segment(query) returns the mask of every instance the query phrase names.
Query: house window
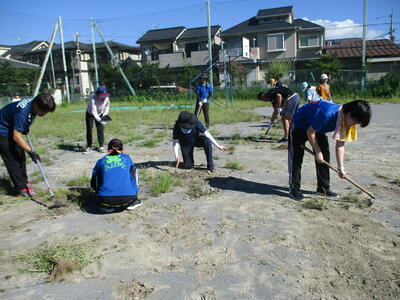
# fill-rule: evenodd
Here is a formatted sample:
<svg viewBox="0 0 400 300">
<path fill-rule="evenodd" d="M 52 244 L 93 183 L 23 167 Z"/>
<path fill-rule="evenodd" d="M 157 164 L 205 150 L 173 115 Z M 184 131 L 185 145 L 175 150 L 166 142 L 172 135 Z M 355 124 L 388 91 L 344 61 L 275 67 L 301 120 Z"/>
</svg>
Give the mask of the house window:
<svg viewBox="0 0 400 300">
<path fill-rule="evenodd" d="M 309 36 L 301 36 L 299 39 L 300 43 L 300 47 L 316 47 L 321 46 L 321 36 L 319 35 L 311 35 Z"/>
<path fill-rule="evenodd" d="M 268 51 L 285 51 L 284 40 L 284 34 L 282 33 L 278 33 L 280 34 L 274 34 L 268 35 Z"/>
</svg>

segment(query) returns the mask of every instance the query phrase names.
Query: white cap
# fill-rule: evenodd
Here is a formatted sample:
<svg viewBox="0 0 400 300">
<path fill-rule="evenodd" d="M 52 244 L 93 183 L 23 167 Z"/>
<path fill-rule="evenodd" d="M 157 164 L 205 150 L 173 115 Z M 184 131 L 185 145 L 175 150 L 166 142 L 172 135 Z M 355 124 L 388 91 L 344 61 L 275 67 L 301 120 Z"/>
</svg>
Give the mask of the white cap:
<svg viewBox="0 0 400 300">
<path fill-rule="evenodd" d="M 322 75 L 321 73 L 321 80 L 328 79 L 329 78 L 327 74 L 323 73 Z"/>
</svg>

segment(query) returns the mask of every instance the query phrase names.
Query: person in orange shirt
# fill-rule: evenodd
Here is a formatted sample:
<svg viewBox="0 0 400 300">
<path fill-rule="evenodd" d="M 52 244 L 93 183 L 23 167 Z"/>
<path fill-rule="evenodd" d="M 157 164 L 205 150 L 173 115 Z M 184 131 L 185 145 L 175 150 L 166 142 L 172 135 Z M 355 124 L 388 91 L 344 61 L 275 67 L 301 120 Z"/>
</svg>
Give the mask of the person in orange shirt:
<svg viewBox="0 0 400 300">
<path fill-rule="evenodd" d="M 333 102 L 330 91 L 330 87 L 327 82 L 328 82 L 329 78 L 327 75 L 328 74 L 322 74 L 321 77 L 321 83 L 317 86 L 316 90 L 319 96 L 324 100 L 326 100 L 330 102 Z"/>
</svg>

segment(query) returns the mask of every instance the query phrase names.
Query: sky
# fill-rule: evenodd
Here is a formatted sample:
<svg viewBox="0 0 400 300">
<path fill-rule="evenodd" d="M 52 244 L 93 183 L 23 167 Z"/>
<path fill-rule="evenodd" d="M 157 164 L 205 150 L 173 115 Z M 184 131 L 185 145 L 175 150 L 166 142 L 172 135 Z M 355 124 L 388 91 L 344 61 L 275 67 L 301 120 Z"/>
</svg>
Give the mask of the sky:
<svg viewBox="0 0 400 300">
<path fill-rule="evenodd" d="M 91 34 L 88 19 L 93 17 L 107 40 L 111 40 L 135 46 L 136 42 L 147 30 L 180 26 L 184 26 L 188 28 L 207 26 L 206 0 L 154 0 L 150 1 L 136 0 L 67 0 L 13 0 L 11 1 L 0 1 L 0 45 L 15 45 L 29 42 L 33 40 L 49 40 L 58 17 L 61 16 L 63 24 L 64 41 L 73 40 L 77 31 L 80 42 L 91 43 Z M 220 25 L 224 30 L 256 15 L 259 9 L 263 9 L 293 5 L 295 18 L 303 18 L 326 27 L 326 39 L 336 39 L 362 36 L 363 8 L 363 0 L 332 0 L 328 1 L 314 0 L 299 0 L 295 1 L 275 0 L 211 0 L 211 25 Z M 393 9 L 396 42 L 400 43 L 400 0 L 368 0 L 368 7 L 367 20 L 368 26 L 367 39 L 386 38 L 389 31 L 390 16 Z M 97 33 L 95 37 L 97 42 L 101 41 Z M 55 43 L 61 42 L 58 35 Z"/>
</svg>

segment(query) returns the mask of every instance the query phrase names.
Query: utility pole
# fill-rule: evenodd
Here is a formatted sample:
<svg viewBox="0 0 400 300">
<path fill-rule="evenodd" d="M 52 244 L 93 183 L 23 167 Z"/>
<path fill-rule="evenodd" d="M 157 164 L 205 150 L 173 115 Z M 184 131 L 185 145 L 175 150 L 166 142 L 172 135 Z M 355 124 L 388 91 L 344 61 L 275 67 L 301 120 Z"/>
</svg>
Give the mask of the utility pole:
<svg viewBox="0 0 400 300">
<path fill-rule="evenodd" d="M 210 0 L 207 0 L 207 15 L 208 33 L 208 43 L 209 61 L 209 68 L 210 66 L 209 75 L 209 82 L 213 88 L 213 79 L 212 60 L 212 44 L 211 29 L 210 10 Z"/>
<path fill-rule="evenodd" d="M 79 82 L 80 92 L 80 96 L 82 102 L 83 100 L 83 88 L 82 81 L 81 64 L 81 54 L 79 42 L 79 36 L 78 32 L 75 32 L 75 37 L 77 49 L 76 52 L 76 58 L 78 66 Z"/>
<path fill-rule="evenodd" d="M 56 81 L 54 67 L 53 56 L 51 51 L 50 55 L 50 59 L 52 71 L 52 78 L 53 84 L 53 88 L 56 89 Z"/>
<path fill-rule="evenodd" d="M 394 33 L 393 22 L 393 9 L 392 7 L 392 12 L 390 16 L 391 20 L 390 29 L 390 39 L 393 43 L 394 41 L 394 36 L 393 31 Z"/>
<path fill-rule="evenodd" d="M 96 23 L 94 23 L 94 25 L 100 37 L 104 43 L 109 53 L 114 64 L 117 68 L 123 78 L 129 89 L 133 96 L 134 95 L 135 97 L 136 94 L 134 90 L 126 76 L 123 71 L 120 65 L 120 64 L 112 51 Z"/>
<path fill-rule="evenodd" d="M 90 18 L 90 23 L 92 39 L 93 58 L 94 60 L 95 78 L 95 84 L 94 89 L 96 89 L 99 85 L 99 81 L 97 65 L 97 58 L 95 41 L 94 34 L 94 23 L 93 18 Z"/>
<path fill-rule="evenodd" d="M 361 84 L 361 90 L 364 90 L 365 88 L 366 74 L 366 62 L 365 64 L 366 56 L 366 43 L 367 19 L 367 9 L 368 1 L 366 0 L 364 0 L 363 15 L 363 25 L 362 44 L 362 68 L 361 73 L 362 71 Z"/>
<path fill-rule="evenodd" d="M 58 23 L 60 34 L 61 43 L 62 51 L 63 64 L 64 72 L 64 77 L 66 92 L 67 97 L 67 101 L 70 102 L 69 84 L 68 79 L 67 66 L 65 56 L 65 52 L 63 35 L 62 22 L 60 15 L 58 18 Z"/>
</svg>

